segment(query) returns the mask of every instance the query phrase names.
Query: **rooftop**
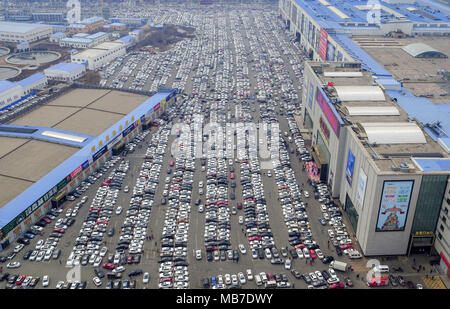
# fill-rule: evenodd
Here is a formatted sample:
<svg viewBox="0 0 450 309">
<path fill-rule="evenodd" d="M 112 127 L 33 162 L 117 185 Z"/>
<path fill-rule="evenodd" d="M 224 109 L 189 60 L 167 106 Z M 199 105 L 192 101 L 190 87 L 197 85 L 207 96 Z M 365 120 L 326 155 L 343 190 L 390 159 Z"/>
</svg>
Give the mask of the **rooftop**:
<svg viewBox="0 0 450 309">
<path fill-rule="evenodd" d="M 400 104 L 391 99 L 390 95 L 376 84 L 370 72 L 362 71 L 357 67 L 343 67 L 341 63 L 332 63 L 308 62 L 321 80 L 324 91 L 333 107 L 348 126 L 350 126 L 372 158 L 374 163 L 380 170 L 388 173 L 392 171 L 392 166 L 399 167 L 399 164 L 409 160 L 413 165 L 410 156 L 435 157 L 448 157 L 440 145 L 427 134 L 422 124 L 411 121 L 407 113 Z M 339 89 L 346 89 L 346 97 L 340 98 Z M 375 90 L 363 93 L 358 90 L 368 87 Z M 358 76 L 353 72 L 361 72 L 363 76 Z"/>
<path fill-rule="evenodd" d="M 16 86 L 16 84 L 12 82 L 5 80 L 0 80 L 0 93 L 1 93 L 12 88 Z"/>
<path fill-rule="evenodd" d="M 92 43 L 93 41 L 92 39 L 82 38 L 64 38 L 60 40 L 60 42 L 75 43 Z"/>
<path fill-rule="evenodd" d="M 42 79 L 45 79 L 46 77 L 44 74 L 40 73 L 36 73 L 22 80 L 17 82 L 17 84 L 23 87 L 27 86 L 34 83 L 35 82 Z"/>
<path fill-rule="evenodd" d="M 105 90 L 75 89 L 28 113 L 11 123 L 11 125 L 41 127 L 42 135 L 47 135 L 49 139 L 54 138 L 62 138 L 69 132 L 74 136 L 99 136 L 107 129 L 145 101 L 149 97 L 126 92 Z M 81 149 L 79 148 L 45 141 L 41 140 L 0 136 L 0 188 L 0 208 L 55 168 L 64 161 Z M 49 135 L 44 128 L 52 128 L 65 133 L 61 133 L 57 136 Z M 39 152 L 39 156 L 31 155 Z"/>
<path fill-rule="evenodd" d="M 25 33 L 38 29 L 42 29 L 50 27 L 48 25 L 38 24 L 24 23 L 10 22 L 0 21 L 0 32 L 24 33 Z"/>
<path fill-rule="evenodd" d="M 83 67 L 83 65 L 75 63 L 70 63 L 62 62 L 57 64 L 56 64 L 46 69 L 47 70 L 58 70 L 68 72 L 72 72 L 80 68 L 81 67 Z"/>
</svg>

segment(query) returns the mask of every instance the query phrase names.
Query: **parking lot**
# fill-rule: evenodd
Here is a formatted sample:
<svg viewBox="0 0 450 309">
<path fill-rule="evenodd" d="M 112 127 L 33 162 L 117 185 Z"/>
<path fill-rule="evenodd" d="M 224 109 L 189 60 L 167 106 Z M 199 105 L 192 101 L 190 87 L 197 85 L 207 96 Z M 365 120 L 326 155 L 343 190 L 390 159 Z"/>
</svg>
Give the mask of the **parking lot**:
<svg viewBox="0 0 450 309">
<path fill-rule="evenodd" d="M 4 262 L 3 273 L 10 272 L 10 280 L 4 280 L 0 286 L 9 288 L 23 286 L 29 276 L 42 278 L 34 287 L 42 288 L 43 276 L 48 275 L 50 288 L 250 288 L 367 288 L 365 260 L 358 252 L 356 243 L 347 230 L 341 211 L 330 198 L 327 185 L 311 182 L 303 166 L 312 160 L 307 145 L 295 123 L 293 116 L 300 113 L 303 62 L 307 59 L 285 31 L 274 6 L 265 5 L 259 10 L 231 9 L 219 12 L 189 11 L 180 20 L 196 28 L 196 38 L 180 42 L 170 51 L 156 54 L 132 52 L 116 60 L 102 71 L 102 86 L 155 91 L 161 86 L 178 88 L 181 93 L 177 105 L 171 107 L 153 128 L 139 134 L 120 156 L 112 158 L 83 184 L 74 200 L 64 203 L 61 213 L 54 213 L 43 226 L 34 228 L 36 234 L 24 248 L 17 249 L 17 255 Z M 416 276 L 410 279 L 405 266 L 405 281 L 420 283 Z M 21 263 L 20 267 L 9 269 L 5 266 L 13 261 Z M 208 122 L 216 123 L 216 127 L 208 131 Z M 22 275 L 26 278 L 12 280 L 13 275 Z M 15 246 L 1 255 L 8 256 Z M 253 134 L 253 129 L 259 129 L 259 135 Z M 236 124 L 236 130 L 226 130 Z M 391 284 L 399 279 L 389 278 Z M 60 256 L 52 257 L 60 249 Z"/>
</svg>

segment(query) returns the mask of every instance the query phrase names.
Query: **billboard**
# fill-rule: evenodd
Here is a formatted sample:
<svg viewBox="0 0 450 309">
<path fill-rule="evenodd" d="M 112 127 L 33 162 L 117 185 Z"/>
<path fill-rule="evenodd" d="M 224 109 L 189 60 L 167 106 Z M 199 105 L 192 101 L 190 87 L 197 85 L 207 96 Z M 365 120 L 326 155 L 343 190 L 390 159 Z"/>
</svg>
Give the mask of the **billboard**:
<svg viewBox="0 0 450 309">
<path fill-rule="evenodd" d="M 319 54 L 320 58 L 324 61 L 327 61 L 327 49 L 328 39 L 328 35 L 325 29 L 321 28 L 320 32 L 319 49 Z"/>
<path fill-rule="evenodd" d="M 353 178 L 353 174 L 354 168 L 355 157 L 351 151 L 352 150 L 349 150 L 348 155 L 346 171 L 346 179 L 350 186 L 352 185 Z"/>
<path fill-rule="evenodd" d="M 334 108 L 330 103 L 326 95 L 320 86 L 318 86 L 316 93 L 316 99 L 318 104 L 321 108 L 323 113 L 331 126 L 336 135 L 339 136 L 339 132 L 340 124 L 343 123 Z"/>
<path fill-rule="evenodd" d="M 357 196 L 356 197 L 359 208 L 361 208 L 362 209 L 364 201 L 365 196 L 365 192 L 367 183 L 367 176 L 362 169 L 360 169 L 359 176 L 357 192 Z"/>
<path fill-rule="evenodd" d="M 97 152 L 92 156 L 93 160 L 94 161 L 98 160 L 101 156 L 107 152 L 107 146 L 102 147 L 98 152 Z"/>
<path fill-rule="evenodd" d="M 376 232 L 387 231 L 404 231 L 409 207 L 412 189 L 414 184 L 414 180 L 407 180 L 405 181 L 384 181 L 378 217 L 376 227 Z"/>
</svg>

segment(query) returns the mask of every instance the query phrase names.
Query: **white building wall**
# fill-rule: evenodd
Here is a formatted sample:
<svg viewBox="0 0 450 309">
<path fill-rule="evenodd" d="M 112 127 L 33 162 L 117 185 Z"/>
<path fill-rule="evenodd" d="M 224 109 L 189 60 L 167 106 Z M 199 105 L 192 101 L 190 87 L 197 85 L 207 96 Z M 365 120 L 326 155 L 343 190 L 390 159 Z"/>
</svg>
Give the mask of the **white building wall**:
<svg viewBox="0 0 450 309">
<path fill-rule="evenodd" d="M 19 85 L 17 85 L 13 87 L 0 93 L 0 108 L 12 103 L 15 101 L 20 99 L 24 94 L 23 88 Z"/>
<path fill-rule="evenodd" d="M 30 93 L 32 89 L 41 89 L 45 87 L 47 85 L 48 81 L 46 76 L 25 87 L 23 87 L 24 95 L 26 95 Z"/>
<path fill-rule="evenodd" d="M 45 70 L 44 73 L 48 78 L 52 80 L 69 81 L 73 81 L 84 76 L 85 72 L 85 68 L 81 67 L 80 69 L 69 72 L 58 70 Z"/>
</svg>

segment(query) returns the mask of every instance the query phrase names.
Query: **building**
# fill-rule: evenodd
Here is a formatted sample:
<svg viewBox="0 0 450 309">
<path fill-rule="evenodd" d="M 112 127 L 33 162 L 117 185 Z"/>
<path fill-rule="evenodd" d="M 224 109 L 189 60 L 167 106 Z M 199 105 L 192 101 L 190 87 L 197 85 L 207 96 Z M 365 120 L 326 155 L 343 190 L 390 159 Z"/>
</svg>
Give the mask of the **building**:
<svg viewBox="0 0 450 309">
<path fill-rule="evenodd" d="M 404 255 L 415 249 L 433 246 L 434 237 L 418 238 L 416 233 L 434 232 L 450 174 L 450 158 L 440 145 L 428 135 L 421 124 L 411 119 L 398 103 L 390 98 L 381 85 L 369 72 L 362 70 L 358 63 L 323 62 L 307 62 L 304 72 L 303 107 L 302 113 L 304 126 L 311 132 L 313 156 L 320 171 L 320 179 L 331 188 L 332 196 L 340 201 L 347 215 L 363 253 L 368 256 L 383 255 Z"/>
<path fill-rule="evenodd" d="M 38 13 L 32 13 L 33 20 L 36 22 L 55 23 L 64 23 L 65 21 L 65 16 L 63 13 L 55 12 L 42 12 Z"/>
<path fill-rule="evenodd" d="M 103 27 L 105 31 L 123 31 L 127 29 L 127 25 L 126 25 L 122 23 L 111 23 L 109 24 L 108 24 Z"/>
<path fill-rule="evenodd" d="M 94 47 L 78 53 L 71 55 L 71 62 L 81 64 L 85 64 L 89 70 L 95 70 L 110 62 L 116 58 L 120 56 L 125 55 L 126 51 L 126 47 L 124 44 L 117 42 L 104 42 Z"/>
<path fill-rule="evenodd" d="M 93 41 L 94 45 L 97 45 L 101 43 L 109 41 L 110 37 L 110 36 L 108 33 L 104 32 L 98 32 L 87 36 L 86 39 L 89 39 Z"/>
<path fill-rule="evenodd" d="M 106 23 L 106 21 L 101 17 L 94 16 L 94 17 L 87 18 L 78 23 L 72 24 L 70 24 L 68 30 L 70 34 L 75 33 L 90 33 L 98 31 L 100 31 L 102 28 Z"/>
<path fill-rule="evenodd" d="M 22 98 L 32 93 L 36 90 L 42 90 L 47 84 L 47 78 L 44 74 L 40 73 L 36 73 L 20 81 L 16 82 L 12 82 L 5 80 L 0 80 L 0 110 L 4 110 L 12 106 L 21 101 Z"/>
<path fill-rule="evenodd" d="M 18 44 L 17 44 L 16 48 L 16 52 L 26 52 L 30 51 L 30 44 L 27 42 L 22 42 Z"/>
<path fill-rule="evenodd" d="M 61 32 L 57 32 L 53 34 L 49 37 L 49 41 L 53 43 L 59 43 L 60 40 L 66 37 L 65 33 Z"/>
<path fill-rule="evenodd" d="M 414 187 L 408 195 L 411 204 L 406 219 L 405 229 L 400 232 L 375 233 L 373 220 L 378 219 L 376 206 L 360 209 L 361 189 L 369 176 L 364 166 L 359 176 L 360 167 L 356 167 L 353 178 L 358 181 L 358 192 L 348 190 L 349 184 L 342 184 L 344 170 L 338 175 L 333 170 L 338 156 L 342 165 L 346 166 L 348 161 L 358 160 L 353 152 L 364 153 L 358 143 L 358 147 L 343 146 L 340 135 L 338 144 L 328 126 L 335 128 L 348 126 L 347 115 L 340 108 L 342 100 L 334 97 L 330 103 L 324 98 L 329 96 L 318 90 L 320 77 L 313 78 L 316 84 L 304 78 L 303 102 L 307 102 L 301 122 L 313 136 L 316 161 L 325 168 L 320 173 L 332 189 L 332 195 L 342 203 L 352 222 L 352 226 L 365 254 L 408 254 L 412 252 L 436 252 L 441 258 L 442 269 L 448 269 L 450 258 L 446 244 L 450 243 L 449 233 L 443 233 L 438 226 L 439 210 L 445 213 L 444 189 L 449 168 L 447 158 L 450 153 L 450 119 L 447 96 L 448 92 L 442 86 L 448 69 L 447 52 L 449 41 L 450 9 L 435 1 L 420 2 L 407 0 L 393 0 L 377 1 L 381 10 L 376 11 L 365 1 L 313 0 L 279 0 L 280 16 L 288 31 L 310 59 L 319 62 L 341 62 L 348 68 L 360 66 L 361 72 L 370 72 L 373 84 L 379 86 L 394 104 L 419 126 L 427 141 L 425 148 L 411 154 L 411 158 L 386 167 L 388 174 L 398 170 L 411 172 L 410 178 L 414 178 Z M 310 110 L 310 106 L 316 107 L 317 93 L 321 93 L 319 99 L 332 123 Z M 376 132 L 377 128 L 363 127 L 358 124 L 352 134 L 345 136 L 354 138 L 353 134 L 357 134 L 358 138 L 365 139 L 364 134 Z M 381 185 L 379 175 L 374 193 L 365 199 L 380 201 Z M 373 152 L 368 163 L 372 167 L 387 159 Z M 331 153 L 328 158 L 323 133 L 330 132 Z M 434 157 L 428 153 L 431 143 L 429 138 L 440 146 Z M 374 152 L 389 146 L 369 145 Z M 433 199 L 426 200 L 423 192 L 429 191 Z M 429 46 L 413 45 L 404 49 L 410 43 L 424 43 Z M 391 108 L 379 109 L 385 113 L 395 111 Z M 384 235 L 385 244 L 380 246 L 380 235 Z M 418 130 L 409 128 L 405 132 L 415 132 L 419 136 Z M 403 155 L 412 151 L 407 146 L 403 151 Z M 397 249 L 392 249 L 388 243 L 399 245 Z M 340 145 L 339 153 L 334 153 L 336 145 Z M 421 160 L 423 150 L 428 158 Z M 433 61 L 425 60 L 430 56 L 434 56 Z M 369 226 L 371 230 L 364 229 L 362 224 Z M 430 211 L 425 205 L 430 202 Z M 436 245 L 432 248 L 434 240 Z"/>
<path fill-rule="evenodd" d="M 140 29 L 135 30 L 131 31 L 130 30 L 129 35 L 134 37 L 136 42 L 138 42 L 142 40 L 143 38 L 144 40 L 144 35 L 145 35 L 144 31 Z"/>
<path fill-rule="evenodd" d="M 148 19 L 146 18 L 142 18 L 126 17 L 123 17 L 119 18 L 110 18 L 110 22 L 113 23 L 121 23 L 126 25 L 130 27 L 139 27 L 144 26 L 147 22 Z"/>
<path fill-rule="evenodd" d="M 72 37 L 74 38 L 64 38 L 59 40 L 59 46 L 64 47 L 76 48 L 85 49 L 89 48 L 95 45 L 93 40 L 85 38 L 78 38 Z"/>
<path fill-rule="evenodd" d="M 23 95 L 25 96 L 31 93 L 36 90 L 41 90 L 43 89 L 48 85 L 47 76 L 41 73 L 36 73 L 22 80 L 17 82 L 17 84 L 21 86 L 23 91 Z"/>
<path fill-rule="evenodd" d="M 51 80 L 55 80 L 68 82 L 73 81 L 80 78 L 84 76 L 86 71 L 86 67 L 84 65 L 75 63 L 59 63 L 44 70 L 44 74 Z"/>
<path fill-rule="evenodd" d="M 122 37 L 114 41 L 117 42 L 122 43 L 127 49 L 137 44 L 136 43 L 135 37 L 131 36 L 132 35 L 128 35 L 123 37 Z"/>
<path fill-rule="evenodd" d="M 84 180 L 114 154 L 119 153 L 126 143 L 132 139 L 146 124 L 168 108 L 176 99 L 176 89 L 160 91 L 151 97 L 128 92 L 99 89 L 79 89 L 75 88 L 18 119 L 11 124 L 0 126 L 0 172 L 0 185 L 2 189 L 0 193 L 0 250 L 4 249 L 25 232 L 49 210 L 54 207 L 59 207 L 66 200 L 66 196 L 71 192 Z M 60 114 L 61 106 L 72 106 L 69 114 Z"/>
<path fill-rule="evenodd" d="M 1 109 L 10 104 L 20 99 L 23 95 L 23 90 L 21 86 L 9 81 L 5 80 L 0 80 L 0 109 Z"/>
<path fill-rule="evenodd" d="M 449 178 L 446 190 L 446 194 L 444 198 L 440 213 L 436 231 L 437 234 L 435 244 L 435 248 L 441 259 L 440 262 L 440 268 L 442 272 L 448 276 L 450 276 L 450 262 L 448 258 L 450 255 L 450 242 L 449 244 L 450 236 L 450 226 L 449 222 L 450 218 L 449 214 L 450 202 L 450 180 Z"/>
<path fill-rule="evenodd" d="M 39 24 L 20 23 L 10 22 L 0 22 L 0 41 L 7 42 L 14 42 L 18 43 L 23 42 L 32 42 L 43 39 L 48 38 L 52 34 L 52 30 L 51 26 Z"/>
</svg>

